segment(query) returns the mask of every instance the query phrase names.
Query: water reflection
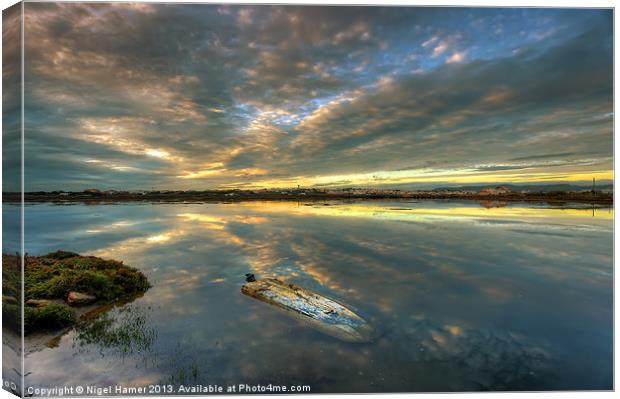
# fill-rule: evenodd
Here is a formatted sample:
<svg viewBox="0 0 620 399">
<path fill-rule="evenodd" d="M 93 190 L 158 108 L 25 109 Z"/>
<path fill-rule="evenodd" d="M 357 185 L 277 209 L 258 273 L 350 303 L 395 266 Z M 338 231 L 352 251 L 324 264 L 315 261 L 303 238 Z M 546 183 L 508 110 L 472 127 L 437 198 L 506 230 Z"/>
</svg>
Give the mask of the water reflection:
<svg viewBox="0 0 620 399">
<path fill-rule="evenodd" d="M 422 202 L 301 203 L 255 202 L 228 204 L 186 204 L 71 206 L 30 205 L 25 220 L 31 232 L 26 247 L 32 255 L 61 248 L 121 260 L 144 271 L 154 287 L 132 305 L 149 310 L 142 326 L 153 333 L 146 352 L 125 351 L 107 343 L 124 341 L 118 336 L 119 320 L 101 323 L 112 330 L 103 340 L 89 339 L 86 346 L 98 351 L 79 351 L 80 332 L 72 331 L 53 348 L 30 354 L 26 360 L 30 383 L 117 383 L 194 381 L 204 383 L 299 383 L 312 385 L 313 392 L 430 391 L 496 389 L 605 389 L 611 388 L 612 352 L 612 247 L 613 209 L 563 209 L 509 204 L 503 207 L 483 207 L 476 203 Z M 238 293 L 247 272 L 287 280 L 347 304 L 382 328 L 382 337 L 370 345 L 345 344 L 306 327 Z M 57 365 L 71 364 L 73 373 Z"/>
<path fill-rule="evenodd" d="M 103 355 L 107 352 L 115 353 L 122 357 L 130 355 L 138 355 L 149 351 L 156 337 L 156 332 L 148 323 L 147 313 L 151 307 L 144 308 L 134 305 L 119 306 L 117 311 L 111 313 L 111 309 L 98 309 L 97 314 L 89 315 L 76 326 L 76 333 L 73 345 L 78 351 L 82 352 L 94 347 Z"/>
<path fill-rule="evenodd" d="M 428 365 L 432 370 L 436 364 L 446 363 L 459 365 L 455 370 L 448 371 L 460 375 L 452 381 L 447 381 L 446 391 L 459 390 L 453 381 L 466 381 L 473 390 L 486 390 L 490 389 L 507 390 L 517 387 L 528 389 L 544 389 L 544 384 L 557 378 L 550 353 L 543 347 L 534 345 L 525 337 L 519 334 L 507 331 L 481 330 L 451 325 L 438 325 L 422 316 L 412 316 L 404 325 L 403 337 L 395 337 L 391 339 L 401 339 L 411 343 L 402 348 L 413 361 Z M 473 370 L 477 372 L 468 373 Z"/>
</svg>

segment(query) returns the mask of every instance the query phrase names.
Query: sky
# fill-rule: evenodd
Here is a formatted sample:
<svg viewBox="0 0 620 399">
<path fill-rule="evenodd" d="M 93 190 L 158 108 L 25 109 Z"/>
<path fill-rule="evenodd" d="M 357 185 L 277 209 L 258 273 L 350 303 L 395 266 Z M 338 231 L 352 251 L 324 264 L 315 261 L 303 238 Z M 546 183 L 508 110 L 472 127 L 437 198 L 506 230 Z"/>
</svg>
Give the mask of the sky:
<svg viewBox="0 0 620 399">
<path fill-rule="evenodd" d="M 474 184 L 575 182 L 608 181 L 613 178 L 612 10 L 568 9 L 277 6 L 248 6 L 117 3 L 81 4 L 25 3 L 25 190 L 142 189 L 199 189 L 352 186 L 414 188 Z M 16 67 L 2 73 L 6 82 Z"/>
</svg>

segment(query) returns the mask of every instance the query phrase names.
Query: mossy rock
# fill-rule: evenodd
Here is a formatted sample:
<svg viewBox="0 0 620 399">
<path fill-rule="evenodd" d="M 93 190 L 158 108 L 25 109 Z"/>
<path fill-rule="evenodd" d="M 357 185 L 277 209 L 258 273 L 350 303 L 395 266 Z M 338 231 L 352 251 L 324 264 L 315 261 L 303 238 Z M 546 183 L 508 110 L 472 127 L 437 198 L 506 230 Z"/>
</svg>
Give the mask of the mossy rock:
<svg viewBox="0 0 620 399">
<path fill-rule="evenodd" d="M 114 260 L 107 260 L 92 256 L 85 256 L 65 251 L 58 251 L 42 256 L 26 256 L 25 267 L 25 301 L 42 299 L 66 301 L 69 292 L 73 291 L 93 295 L 100 304 L 111 303 L 123 298 L 133 297 L 147 291 L 150 285 L 145 275 L 136 269 Z M 25 333 L 48 329 L 54 329 L 66 327 L 76 322 L 73 310 L 61 303 L 53 303 L 39 308 L 25 308 L 24 315 Z M 3 254 L 3 294 L 20 297 L 20 256 Z M 3 303 L 3 316 L 12 330 L 19 331 L 20 309 L 19 305 Z"/>
</svg>

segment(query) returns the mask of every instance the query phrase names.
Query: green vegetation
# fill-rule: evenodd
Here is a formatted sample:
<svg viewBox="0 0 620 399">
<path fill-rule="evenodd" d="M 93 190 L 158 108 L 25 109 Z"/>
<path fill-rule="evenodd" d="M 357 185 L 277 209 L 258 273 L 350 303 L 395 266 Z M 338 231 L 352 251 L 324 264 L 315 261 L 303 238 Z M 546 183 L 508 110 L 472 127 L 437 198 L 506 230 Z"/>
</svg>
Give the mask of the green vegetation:
<svg viewBox="0 0 620 399">
<path fill-rule="evenodd" d="M 135 354 L 148 351 L 152 345 L 156 337 L 156 331 L 148 326 L 147 314 L 145 310 L 139 307 L 130 305 L 118 308 L 111 312 L 97 315 L 93 320 L 85 320 L 79 323 L 76 328 L 78 341 L 80 346 L 89 345 L 97 345 L 101 348 L 115 351 L 122 355 Z M 150 311 L 150 306 L 145 309 Z"/>
<path fill-rule="evenodd" d="M 36 331 L 63 328 L 76 323 L 75 311 L 65 304 L 69 293 L 74 292 L 91 295 L 96 303 L 110 303 L 120 299 L 141 294 L 150 287 L 145 275 L 136 269 L 114 260 L 106 260 L 92 256 L 82 256 L 73 252 L 59 251 L 42 256 L 26 256 L 25 267 L 25 300 L 34 299 L 47 299 L 54 302 L 42 307 L 24 307 L 24 328 L 26 334 Z M 3 282 L 3 316 L 8 327 L 15 331 L 20 330 L 20 305 L 11 302 L 20 297 L 20 261 L 18 255 L 4 255 Z"/>
<path fill-rule="evenodd" d="M 70 291 L 81 292 L 96 296 L 100 300 L 109 301 L 123 297 L 134 293 L 146 291 L 150 286 L 145 276 L 136 269 L 114 260 L 106 260 L 91 256 L 81 256 L 74 253 L 58 251 L 41 257 L 27 257 L 25 279 L 25 299 L 65 299 Z"/>
<path fill-rule="evenodd" d="M 11 255 L 3 254 L 2 259 L 2 292 L 3 298 L 6 297 L 18 298 L 20 295 L 21 285 L 20 280 L 21 276 L 20 265 L 21 265 L 19 255 Z"/>
<path fill-rule="evenodd" d="M 25 333 L 27 334 L 34 331 L 55 329 L 67 327 L 75 323 L 75 316 L 72 310 L 65 305 L 61 304 L 51 304 L 41 308 L 35 308 L 25 307 L 24 319 Z"/>
<path fill-rule="evenodd" d="M 21 309 L 19 305 L 10 304 L 2 302 L 2 311 L 3 325 L 9 328 L 9 329 L 18 333 L 20 332 L 21 324 Z"/>
<path fill-rule="evenodd" d="M 45 330 L 49 330 L 67 327 L 75 323 L 75 317 L 73 311 L 65 305 L 59 304 L 51 304 L 41 308 L 24 307 L 24 333 L 28 334 L 35 331 Z M 3 303 L 2 307 L 3 319 L 8 327 L 14 331 L 19 332 L 20 326 L 20 312 L 21 310 L 19 305 L 9 304 Z"/>
<path fill-rule="evenodd" d="M 21 295 L 21 284 L 20 279 L 21 275 L 20 264 L 20 259 L 18 255 L 7 255 L 3 254 L 2 259 L 2 310 L 3 324 L 13 331 L 21 332 L 21 308 L 18 301 Z"/>
</svg>

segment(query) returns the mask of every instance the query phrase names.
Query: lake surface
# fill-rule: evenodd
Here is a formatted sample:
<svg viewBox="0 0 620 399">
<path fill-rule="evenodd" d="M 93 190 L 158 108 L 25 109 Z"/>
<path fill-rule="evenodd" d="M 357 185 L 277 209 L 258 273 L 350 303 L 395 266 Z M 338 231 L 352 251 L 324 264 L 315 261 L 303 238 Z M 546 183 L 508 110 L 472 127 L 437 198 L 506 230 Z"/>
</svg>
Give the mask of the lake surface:
<svg viewBox="0 0 620 399">
<path fill-rule="evenodd" d="M 26 205 L 26 252 L 35 256 L 60 249 L 120 260 L 145 272 L 153 286 L 142 298 L 117 307 L 85 326 L 67 333 L 52 345 L 26 354 L 26 386 L 88 385 L 203 384 L 256 384 L 309 385 L 312 392 L 328 392 L 612 389 L 613 209 L 559 209 L 540 204 L 503 204 L 445 201 L 368 201 L 353 203 L 256 202 L 219 204 Z M 377 326 L 379 337 L 369 344 L 346 343 L 308 327 L 275 308 L 241 294 L 240 287 L 249 271 L 260 277 L 278 277 L 349 305 Z"/>
</svg>

